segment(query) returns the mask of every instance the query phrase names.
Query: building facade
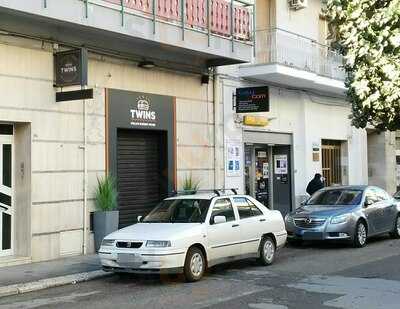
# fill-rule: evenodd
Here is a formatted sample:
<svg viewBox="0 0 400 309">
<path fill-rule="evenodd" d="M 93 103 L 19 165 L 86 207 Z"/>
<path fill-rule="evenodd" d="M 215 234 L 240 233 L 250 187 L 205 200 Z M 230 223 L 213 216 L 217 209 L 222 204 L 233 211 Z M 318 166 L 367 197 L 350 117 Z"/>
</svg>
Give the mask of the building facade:
<svg viewBox="0 0 400 309">
<path fill-rule="evenodd" d="M 248 62 L 252 54 L 252 7 L 233 2 L 232 9 L 222 5 L 205 10 L 182 10 L 182 2 L 166 1 L 155 10 L 149 2 L 99 0 L 81 1 L 16 1 L 0 0 L 0 7 L 0 87 L 2 95 L 0 110 L 0 176 L 0 266 L 46 260 L 72 255 L 93 252 L 93 235 L 90 229 L 90 213 L 95 210 L 94 193 L 98 178 L 111 173 L 117 177 L 119 195 L 120 227 L 136 222 L 136 216 L 144 213 L 173 189 L 180 188 L 183 179 L 190 176 L 199 180 L 202 188 L 222 187 L 224 175 L 223 166 L 222 104 L 215 104 L 218 94 L 211 70 L 214 66 Z M 54 53 L 82 47 L 88 50 L 88 82 L 85 88 L 93 89 L 93 99 L 56 102 L 56 92 L 81 89 L 78 87 L 54 88 Z M 211 16 L 229 16 L 229 10 L 235 17 L 235 24 L 232 17 L 213 20 Z"/>
<path fill-rule="evenodd" d="M 227 187 L 239 187 L 241 191 L 252 195 L 262 201 L 271 208 L 278 209 L 284 214 L 296 208 L 306 197 L 306 186 L 317 172 L 324 176 L 326 185 L 366 184 L 370 182 L 368 174 L 368 145 L 376 142 L 368 139 L 367 131 L 352 127 L 348 117 L 351 112 L 350 105 L 345 98 L 344 73 L 342 67 L 342 57 L 329 48 L 327 24 L 323 14 L 323 1 L 309 0 L 305 6 L 294 6 L 286 1 L 270 1 L 256 1 L 257 12 L 256 35 L 256 53 L 252 64 L 241 65 L 219 70 L 224 98 L 224 134 L 227 151 L 233 145 L 241 149 L 243 156 L 238 158 L 241 164 L 236 174 L 229 170 L 230 154 L 226 152 L 226 164 L 225 183 Z M 238 88 L 255 87 L 265 86 L 269 93 L 269 111 L 258 113 L 236 113 L 235 107 Z M 249 116 L 264 119 L 263 125 L 248 122 Z"/>
</svg>

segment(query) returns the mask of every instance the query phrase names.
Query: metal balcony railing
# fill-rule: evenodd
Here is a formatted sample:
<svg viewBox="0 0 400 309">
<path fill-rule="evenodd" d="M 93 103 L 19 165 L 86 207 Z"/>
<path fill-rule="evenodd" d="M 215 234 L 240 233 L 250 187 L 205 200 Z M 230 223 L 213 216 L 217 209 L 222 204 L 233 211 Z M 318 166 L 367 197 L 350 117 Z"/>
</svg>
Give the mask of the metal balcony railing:
<svg viewBox="0 0 400 309">
<path fill-rule="evenodd" d="M 267 30 L 257 31 L 256 36 L 256 63 L 274 63 L 281 64 L 302 70 L 312 72 L 325 77 L 340 80 L 345 80 L 345 72 L 343 68 L 343 57 L 339 54 L 325 45 L 319 43 L 311 39 L 295 33 L 283 30 L 278 28 Z"/>
<path fill-rule="evenodd" d="M 153 19 L 155 32 L 155 21 L 173 23 L 182 28 L 184 38 L 184 30 L 186 29 L 205 32 L 211 35 L 218 35 L 239 41 L 250 42 L 253 40 L 254 18 L 254 4 L 240 0 L 137 0 L 100 0 L 96 2 L 102 2 L 110 5 L 121 12 L 121 19 L 123 24 L 124 14 L 138 14 L 147 18 Z M 90 0 L 82 0 L 87 3 Z"/>
</svg>

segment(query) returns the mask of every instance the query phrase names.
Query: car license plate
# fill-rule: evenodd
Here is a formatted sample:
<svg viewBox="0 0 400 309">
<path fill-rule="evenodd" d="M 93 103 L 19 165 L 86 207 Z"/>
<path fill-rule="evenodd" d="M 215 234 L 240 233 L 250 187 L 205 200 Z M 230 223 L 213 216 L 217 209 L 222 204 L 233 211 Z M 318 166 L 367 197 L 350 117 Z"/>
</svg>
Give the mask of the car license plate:
<svg viewBox="0 0 400 309">
<path fill-rule="evenodd" d="M 322 240 L 323 236 L 323 233 L 321 232 L 304 232 L 303 237 L 304 240 Z"/>
<path fill-rule="evenodd" d="M 138 255 L 126 253 L 118 253 L 117 258 L 117 263 L 120 264 L 134 264 L 141 263 L 141 257 Z"/>
</svg>

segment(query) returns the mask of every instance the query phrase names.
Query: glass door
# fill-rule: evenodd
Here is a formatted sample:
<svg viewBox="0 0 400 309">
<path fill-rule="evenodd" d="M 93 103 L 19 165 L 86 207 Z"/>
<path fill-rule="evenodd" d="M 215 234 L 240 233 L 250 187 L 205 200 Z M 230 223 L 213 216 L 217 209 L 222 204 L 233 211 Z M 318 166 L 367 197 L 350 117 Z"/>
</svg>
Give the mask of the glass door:
<svg viewBox="0 0 400 309">
<path fill-rule="evenodd" d="M 245 144 L 245 190 L 246 194 L 251 196 L 255 198 L 269 208 L 269 191 L 270 167 L 268 146 L 259 144 L 255 145 L 251 144 Z"/>
<path fill-rule="evenodd" d="M 269 158 L 268 149 L 268 145 L 257 145 L 255 148 L 255 180 L 254 178 L 255 184 L 255 198 L 269 208 L 269 193 L 270 163 L 268 159 Z"/>
<path fill-rule="evenodd" d="M 14 217 L 13 183 L 14 182 L 13 175 L 13 129 L 12 125 L 8 125 L 0 124 L 0 256 L 11 255 L 13 254 L 13 232 Z"/>
</svg>

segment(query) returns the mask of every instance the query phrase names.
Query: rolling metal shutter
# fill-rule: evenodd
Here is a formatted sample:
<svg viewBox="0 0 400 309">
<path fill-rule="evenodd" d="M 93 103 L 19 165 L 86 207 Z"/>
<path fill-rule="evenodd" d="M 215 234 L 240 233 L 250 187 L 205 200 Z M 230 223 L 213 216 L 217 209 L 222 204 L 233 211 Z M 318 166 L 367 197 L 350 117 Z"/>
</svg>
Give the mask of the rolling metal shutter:
<svg viewBox="0 0 400 309">
<path fill-rule="evenodd" d="M 162 199 L 160 189 L 161 176 L 160 173 L 160 153 L 161 147 L 160 135 L 155 132 L 128 130 L 118 130 L 117 145 L 117 171 L 119 198 L 118 197 L 119 221 L 120 228 L 130 225 L 137 222 L 137 216 L 146 214 Z"/>
</svg>

